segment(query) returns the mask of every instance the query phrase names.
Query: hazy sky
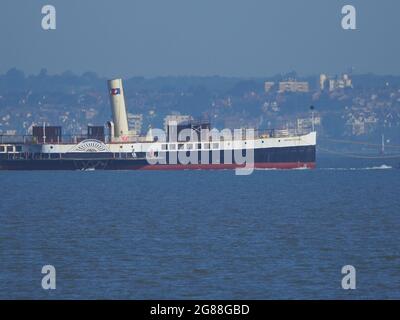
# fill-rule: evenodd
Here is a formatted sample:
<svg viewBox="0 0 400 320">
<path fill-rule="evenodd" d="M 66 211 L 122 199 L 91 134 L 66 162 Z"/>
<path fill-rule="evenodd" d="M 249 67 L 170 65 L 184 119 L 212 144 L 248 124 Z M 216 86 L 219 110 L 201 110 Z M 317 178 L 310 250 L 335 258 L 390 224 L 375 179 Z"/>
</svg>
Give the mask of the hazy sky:
<svg viewBox="0 0 400 320">
<path fill-rule="evenodd" d="M 238 76 L 266 76 L 294 70 L 304 75 L 324 72 L 336 74 L 351 67 L 358 73 L 370 72 L 400 74 L 400 1 L 395 0 L 168 0 L 1 0 L 0 17 L 0 73 L 14 66 L 28 73 L 36 73 L 44 66 L 51 74 L 69 70 L 79 73 L 86 71 L 94 71 L 103 76 L 215 75 Z M 353 4 L 357 10 L 357 31 L 346 31 L 341 28 L 341 7 L 346 4 Z M 55 5 L 57 12 L 57 30 L 45 32 L 41 27 L 41 7 L 47 4 Z"/>
</svg>

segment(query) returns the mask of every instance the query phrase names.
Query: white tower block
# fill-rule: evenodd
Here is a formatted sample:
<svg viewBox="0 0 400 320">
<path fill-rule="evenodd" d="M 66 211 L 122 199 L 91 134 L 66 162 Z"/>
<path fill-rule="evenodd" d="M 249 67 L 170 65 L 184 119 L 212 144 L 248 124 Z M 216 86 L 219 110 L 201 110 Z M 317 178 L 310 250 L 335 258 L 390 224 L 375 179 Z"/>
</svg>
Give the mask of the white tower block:
<svg viewBox="0 0 400 320">
<path fill-rule="evenodd" d="M 129 135 L 129 130 L 128 125 L 127 114 L 125 105 L 124 94 L 122 83 L 122 79 L 114 79 L 108 81 L 108 85 L 111 105 L 114 125 L 114 134 L 115 138 L 122 138 Z"/>
</svg>

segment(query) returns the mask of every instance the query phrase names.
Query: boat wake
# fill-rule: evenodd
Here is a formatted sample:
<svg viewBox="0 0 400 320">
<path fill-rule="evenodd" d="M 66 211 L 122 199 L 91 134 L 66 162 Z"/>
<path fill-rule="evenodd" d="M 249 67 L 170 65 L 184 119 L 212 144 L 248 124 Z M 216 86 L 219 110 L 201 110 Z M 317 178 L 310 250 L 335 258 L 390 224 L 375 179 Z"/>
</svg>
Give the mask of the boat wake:
<svg viewBox="0 0 400 320">
<path fill-rule="evenodd" d="M 373 170 L 388 170 L 393 169 L 393 167 L 388 165 L 382 164 L 384 165 L 378 166 L 369 167 L 351 168 L 319 168 L 319 170 L 338 171 L 354 171 Z"/>
</svg>

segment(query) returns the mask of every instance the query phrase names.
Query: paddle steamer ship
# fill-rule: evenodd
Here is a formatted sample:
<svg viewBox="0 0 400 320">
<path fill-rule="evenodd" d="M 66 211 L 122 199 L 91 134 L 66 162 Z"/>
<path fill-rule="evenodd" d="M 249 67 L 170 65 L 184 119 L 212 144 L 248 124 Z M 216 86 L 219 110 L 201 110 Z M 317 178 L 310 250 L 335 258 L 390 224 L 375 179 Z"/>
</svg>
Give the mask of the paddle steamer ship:
<svg viewBox="0 0 400 320">
<path fill-rule="evenodd" d="M 108 83 L 113 119 L 104 126 L 90 127 L 86 136 L 62 136 L 62 127 L 44 126 L 33 127 L 32 135 L 19 137 L 15 136 L 0 136 L 0 170 L 170 170 L 193 169 L 236 169 L 251 165 L 255 168 L 264 169 L 279 169 L 314 168 L 316 163 L 316 132 L 292 132 L 288 130 L 271 130 L 262 133 L 255 131 L 248 135 L 248 130 L 237 133 L 215 135 L 215 130 L 212 130 L 209 123 L 199 122 L 171 123 L 165 135 L 157 133 L 153 128 L 146 136 L 138 136 L 133 130 L 129 130 L 122 83 L 121 79 L 108 80 Z"/>
</svg>

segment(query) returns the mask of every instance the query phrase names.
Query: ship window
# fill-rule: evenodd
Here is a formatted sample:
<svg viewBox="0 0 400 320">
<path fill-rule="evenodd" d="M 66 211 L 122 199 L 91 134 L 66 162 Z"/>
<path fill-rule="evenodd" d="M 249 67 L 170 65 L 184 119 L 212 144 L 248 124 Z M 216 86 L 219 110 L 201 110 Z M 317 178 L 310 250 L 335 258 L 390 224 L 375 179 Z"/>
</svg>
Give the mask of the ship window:
<svg viewBox="0 0 400 320">
<path fill-rule="evenodd" d="M 178 149 L 180 150 L 184 149 L 184 145 L 185 144 L 181 143 L 179 144 L 178 145 Z"/>
<path fill-rule="evenodd" d="M 4 146 L 0 146 L 0 152 L 5 152 L 5 147 Z"/>
<path fill-rule="evenodd" d="M 219 147 L 219 143 L 213 143 L 213 149 L 218 149 Z"/>
<path fill-rule="evenodd" d="M 7 146 L 7 152 L 13 152 L 13 146 Z"/>
<path fill-rule="evenodd" d="M 162 144 L 161 147 L 162 150 L 167 150 L 167 144 Z"/>
<path fill-rule="evenodd" d="M 210 149 L 210 143 L 204 143 L 204 149 Z"/>
<path fill-rule="evenodd" d="M 176 149 L 176 145 L 174 144 L 170 144 L 169 146 L 169 150 L 175 150 Z"/>
<path fill-rule="evenodd" d="M 201 150 L 201 143 L 198 143 L 197 145 L 197 149 Z"/>
<path fill-rule="evenodd" d="M 193 148 L 193 144 L 187 144 L 187 148 L 188 150 L 192 150 Z"/>
<path fill-rule="evenodd" d="M 16 146 L 16 152 L 22 152 L 22 146 Z"/>
</svg>

